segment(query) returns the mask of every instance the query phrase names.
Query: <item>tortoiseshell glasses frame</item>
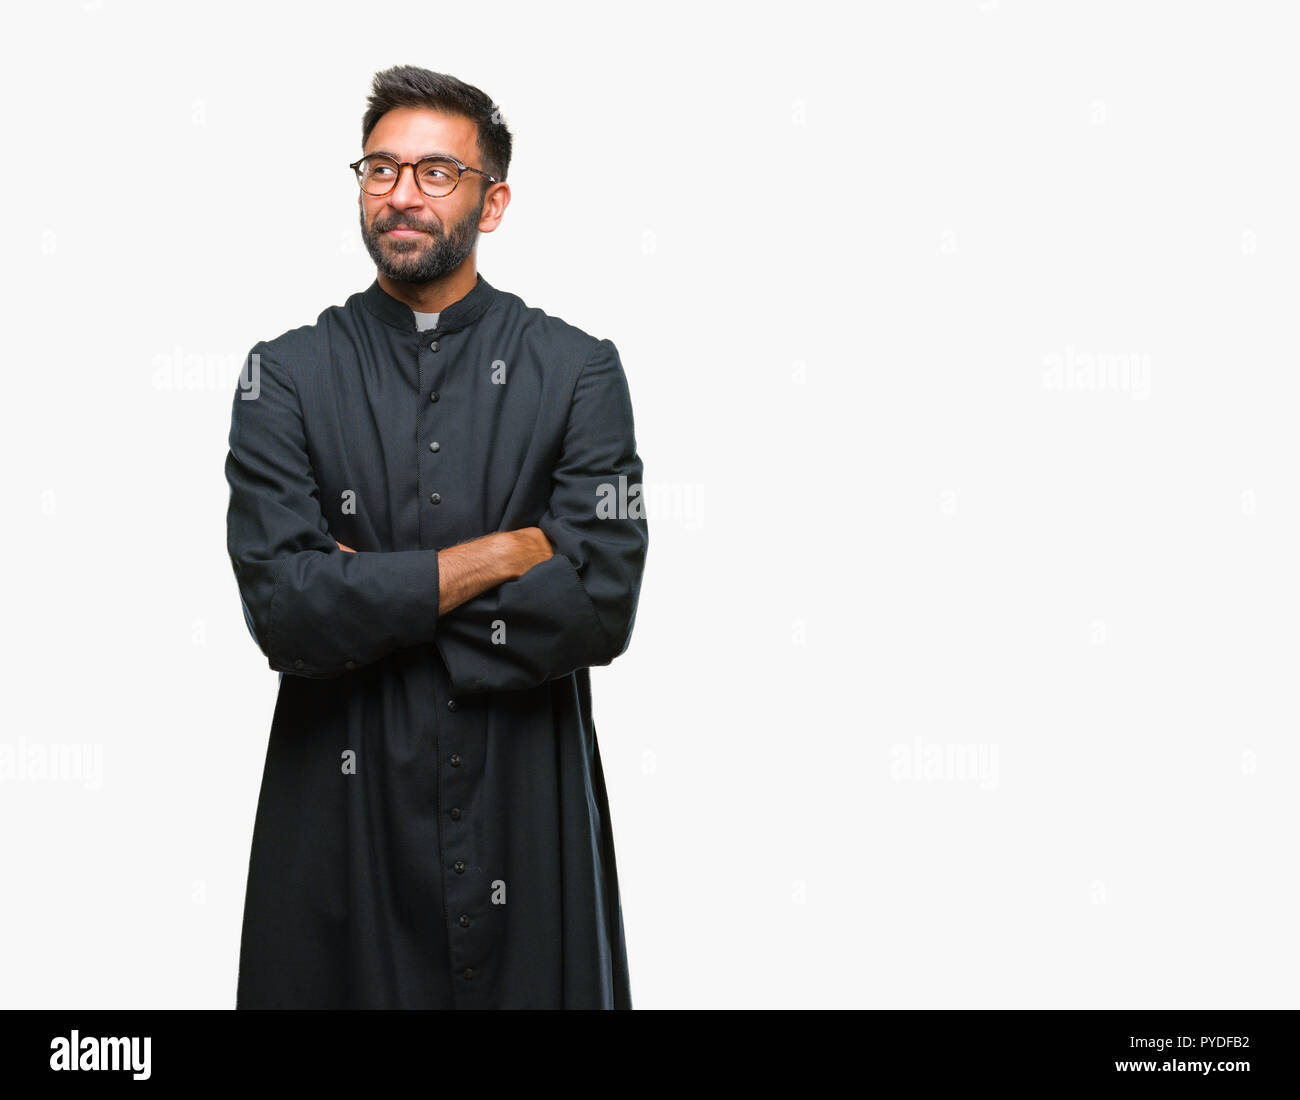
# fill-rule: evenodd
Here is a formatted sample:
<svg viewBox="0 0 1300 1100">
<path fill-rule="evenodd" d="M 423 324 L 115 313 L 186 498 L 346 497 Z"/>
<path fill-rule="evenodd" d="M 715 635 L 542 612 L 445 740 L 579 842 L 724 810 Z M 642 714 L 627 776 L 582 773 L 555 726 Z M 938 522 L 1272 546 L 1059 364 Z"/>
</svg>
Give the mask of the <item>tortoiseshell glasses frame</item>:
<svg viewBox="0 0 1300 1100">
<path fill-rule="evenodd" d="M 349 165 L 356 175 L 358 183 L 364 193 L 373 197 L 382 197 L 390 193 L 396 186 L 403 168 L 410 165 L 417 186 L 421 192 L 430 197 L 445 197 L 455 191 L 464 172 L 472 172 L 482 176 L 491 183 L 499 182 L 498 178 L 461 162 L 455 158 L 442 154 L 426 156 L 415 162 L 401 162 L 386 154 L 370 154 Z M 430 191 L 421 180 L 421 166 L 434 161 L 449 168 L 454 166 L 456 172 L 449 188 Z M 388 168 L 392 170 L 391 182 L 385 188 L 382 180 L 376 180 L 373 174 L 375 168 Z M 380 186 L 381 190 L 372 189 Z"/>
</svg>

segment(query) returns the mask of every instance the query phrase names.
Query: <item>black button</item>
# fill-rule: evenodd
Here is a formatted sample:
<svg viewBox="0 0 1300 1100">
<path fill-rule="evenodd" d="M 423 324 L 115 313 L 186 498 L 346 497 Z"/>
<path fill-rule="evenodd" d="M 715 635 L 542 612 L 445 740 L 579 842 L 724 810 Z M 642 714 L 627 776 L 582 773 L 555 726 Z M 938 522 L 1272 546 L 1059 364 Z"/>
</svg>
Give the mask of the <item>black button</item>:
<svg viewBox="0 0 1300 1100">
<path fill-rule="evenodd" d="M 459 922 L 460 926 L 465 928 L 469 927 L 471 922 L 469 916 L 463 913 L 459 918 Z"/>
<path fill-rule="evenodd" d="M 465 968 L 463 972 L 463 977 L 467 980 L 472 979 L 474 972 L 472 968 Z"/>
<path fill-rule="evenodd" d="M 454 807 L 449 812 L 450 817 L 454 820 L 459 820 L 463 814 L 459 807 Z"/>
<path fill-rule="evenodd" d="M 430 343 L 430 350 L 437 352 L 439 348 L 439 344 L 437 340 Z"/>
<path fill-rule="evenodd" d="M 440 494 L 435 492 L 430 495 L 430 500 L 432 504 L 436 505 L 440 503 L 441 499 Z"/>
<path fill-rule="evenodd" d="M 450 764 L 454 767 L 459 767 L 462 762 L 462 757 L 457 753 L 452 753 L 450 756 Z"/>
<path fill-rule="evenodd" d="M 437 453 L 440 449 L 440 443 L 436 441 L 429 443 L 429 447 L 431 451 Z"/>
<path fill-rule="evenodd" d="M 349 660 L 345 662 L 345 668 L 349 670 L 356 668 L 355 661 Z"/>
<path fill-rule="evenodd" d="M 437 402 L 439 399 L 439 394 L 436 390 L 431 392 L 430 399 L 433 402 Z"/>
<path fill-rule="evenodd" d="M 448 709 L 454 712 L 454 711 L 458 710 L 458 705 L 457 701 L 453 698 L 448 700 Z"/>
<path fill-rule="evenodd" d="M 453 865 L 453 870 L 459 874 L 463 874 L 465 870 L 466 866 L 465 862 L 462 860 L 456 860 Z"/>
<path fill-rule="evenodd" d="M 300 669 L 304 667 L 304 661 L 301 659 L 296 659 L 294 662 L 294 668 Z"/>
</svg>

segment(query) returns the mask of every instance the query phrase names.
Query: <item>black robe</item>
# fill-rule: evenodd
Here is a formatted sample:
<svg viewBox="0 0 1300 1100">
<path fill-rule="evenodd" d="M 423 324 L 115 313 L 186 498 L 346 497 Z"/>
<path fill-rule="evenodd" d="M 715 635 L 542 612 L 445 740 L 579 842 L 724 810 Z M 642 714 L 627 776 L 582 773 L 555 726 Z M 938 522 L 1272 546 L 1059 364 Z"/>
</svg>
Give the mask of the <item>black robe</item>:
<svg viewBox="0 0 1300 1100">
<path fill-rule="evenodd" d="M 228 546 L 249 631 L 280 679 L 253 833 L 240 952 L 236 1008 L 632 1008 L 614 846 L 586 670 L 612 661 L 629 645 L 648 540 L 628 386 L 616 348 L 489 285 L 481 276 L 469 294 L 442 310 L 436 329 L 419 332 L 413 311 L 374 283 L 315 321 L 252 347 L 234 400 L 225 473 L 229 485 Z M 469 538 L 538 525 L 556 546 L 553 558 L 439 617 L 437 552 Z"/>
</svg>

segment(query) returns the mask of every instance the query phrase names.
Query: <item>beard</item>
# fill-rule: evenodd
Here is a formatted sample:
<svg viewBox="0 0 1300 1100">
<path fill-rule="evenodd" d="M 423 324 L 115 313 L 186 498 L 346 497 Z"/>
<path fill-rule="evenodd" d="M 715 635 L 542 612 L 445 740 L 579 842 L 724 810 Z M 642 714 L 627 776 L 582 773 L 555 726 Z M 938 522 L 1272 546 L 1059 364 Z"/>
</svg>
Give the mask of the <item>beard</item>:
<svg viewBox="0 0 1300 1100">
<path fill-rule="evenodd" d="M 367 249 L 380 274 L 395 282 L 422 284 L 441 278 L 460 266 L 473 249 L 478 237 L 477 224 L 481 216 L 483 202 L 481 198 L 478 209 L 453 225 L 445 232 L 435 223 L 426 224 L 409 215 L 395 214 L 382 218 L 377 216 L 372 226 L 367 226 L 364 208 L 360 212 L 361 233 Z M 383 237 L 384 232 L 399 226 L 406 226 L 424 231 L 428 236 L 401 238 Z"/>
</svg>

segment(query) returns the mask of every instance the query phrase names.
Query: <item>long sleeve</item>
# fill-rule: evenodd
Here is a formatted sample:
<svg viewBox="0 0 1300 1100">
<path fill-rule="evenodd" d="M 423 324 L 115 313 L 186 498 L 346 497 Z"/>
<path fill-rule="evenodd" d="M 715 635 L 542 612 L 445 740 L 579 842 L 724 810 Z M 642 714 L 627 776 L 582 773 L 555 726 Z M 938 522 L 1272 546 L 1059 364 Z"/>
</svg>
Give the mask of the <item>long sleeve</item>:
<svg viewBox="0 0 1300 1100">
<path fill-rule="evenodd" d="M 254 384 L 235 393 L 225 474 L 230 490 L 227 518 L 227 543 L 249 632 L 275 671 L 311 678 L 331 677 L 374 661 L 396 648 L 433 641 L 438 621 L 439 583 L 436 549 L 379 553 L 342 551 L 329 533 L 308 451 L 301 408 L 291 373 L 271 356 L 264 341 L 251 349 L 243 377 Z"/>
<path fill-rule="evenodd" d="M 632 410 L 626 378 L 614 343 L 601 339 L 575 383 L 547 510 L 537 523 L 556 547 L 553 556 L 518 578 L 495 587 L 443 616 L 435 640 L 455 689 L 463 693 L 530 688 L 582 668 L 608 664 L 627 649 L 632 631 L 648 542 L 648 529 L 641 498 L 642 463 L 636 451 Z"/>
</svg>

